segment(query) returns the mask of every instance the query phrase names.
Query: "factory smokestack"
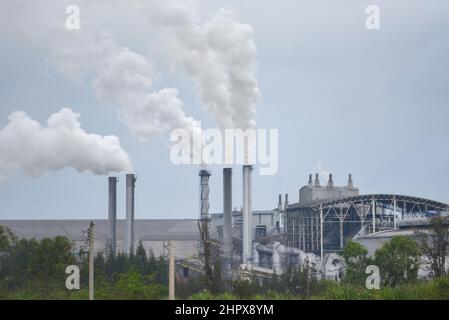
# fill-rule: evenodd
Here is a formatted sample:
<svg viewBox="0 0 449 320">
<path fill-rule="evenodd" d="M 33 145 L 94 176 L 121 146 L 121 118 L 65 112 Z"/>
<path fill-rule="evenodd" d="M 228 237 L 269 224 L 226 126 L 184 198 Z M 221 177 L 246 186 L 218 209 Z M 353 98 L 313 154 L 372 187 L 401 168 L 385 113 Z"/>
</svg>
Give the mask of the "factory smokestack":
<svg viewBox="0 0 449 320">
<path fill-rule="evenodd" d="M 203 169 L 204 170 L 200 170 L 199 174 L 200 178 L 200 217 L 201 219 L 206 218 L 208 217 L 209 209 L 209 178 L 212 174 L 208 171 Z"/>
<path fill-rule="evenodd" d="M 333 181 L 333 179 L 332 174 L 329 174 L 328 185 L 328 187 L 332 188 L 334 184 Z"/>
<path fill-rule="evenodd" d="M 242 256 L 244 264 L 251 264 L 252 260 L 252 173 L 253 167 L 250 165 L 244 165 L 243 168 L 243 225 L 243 251 Z"/>
<path fill-rule="evenodd" d="M 278 199 L 278 212 L 282 212 L 283 211 L 282 196 L 283 195 L 279 194 Z"/>
<path fill-rule="evenodd" d="M 315 187 L 320 187 L 319 175 L 317 172 L 315 175 L 315 184 L 314 182 Z"/>
<path fill-rule="evenodd" d="M 110 231 L 110 237 L 109 241 L 110 241 L 109 245 L 110 253 L 115 254 L 116 252 L 116 231 L 117 209 L 117 197 L 116 199 L 117 191 L 117 177 L 109 177 L 108 182 L 109 180 L 108 205 L 108 212 Z"/>
<path fill-rule="evenodd" d="M 127 174 L 126 177 L 126 252 L 130 253 L 134 251 L 135 240 L 134 225 L 134 195 L 136 178 L 134 174 Z"/>
<path fill-rule="evenodd" d="M 348 186 L 349 188 L 353 188 L 353 184 L 352 175 L 350 172 L 348 179 Z"/>
<path fill-rule="evenodd" d="M 223 217 L 224 221 L 223 225 L 224 241 L 224 252 L 225 256 L 229 258 L 232 252 L 232 168 L 224 168 L 223 171 Z"/>
<path fill-rule="evenodd" d="M 313 186 L 313 183 L 312 174 L 309 174 L 308 186 Z"/>
</svg>

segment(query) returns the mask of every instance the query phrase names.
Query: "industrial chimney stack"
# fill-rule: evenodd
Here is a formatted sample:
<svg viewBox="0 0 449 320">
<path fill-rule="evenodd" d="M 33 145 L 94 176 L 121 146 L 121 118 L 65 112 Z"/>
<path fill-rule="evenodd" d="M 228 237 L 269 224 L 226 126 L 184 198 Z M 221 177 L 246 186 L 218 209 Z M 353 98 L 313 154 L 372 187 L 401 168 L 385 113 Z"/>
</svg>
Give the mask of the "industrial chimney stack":
<svg viewBox="0 0 449 320">
<path fill-rule="evenodd" d="M 125 240 L 126 246 L 126 252 L 130 253 L 134 251 L 135 241 L 134 218 L 134 198 L 135 186 L 136 178 L 134 174 L 127 174 L 126 177 L 126 242 Z"/>
<path fill-rule="evenodd" d="M 200 178 L 200 217 L 201 219 L 206 218 L 208 217 L 209 209 L 209 178 L 211 175 L 209 171 L 202 169 L 204 170 L 200 170 L 199 174 Z"/>
<path fill-rule="evenodd" d="M 320 187 L 319 175 L 317 172 L 315 175 L 315 184 L 314 182 L 315 187 Z"/>
<path fill-rule="evenodd" d="M 309 174 L 308 186 L 311 186 L 309 187 L 313 186 L 313 183 L 312 174 Z"/>
<path fill-rule="evenodd" d="M 348 182 L 348 186 L 349 188 L 353 188 L 353 184 L 352 175 L 353 174 L 349 173 Z"/>
<path fill-rule="evenodd" d="M 252 173 L 253 167 L 250 165 L 244 165 L 243 168 L 243 226 L 243 253 L 242 251 L 243 264 L 251 264 L 252 260 Z"/>
<path fill-rule="evenodd" d="M 332 174 L 329 174 L 328 185 L 328 187 L 332 188 L 334 185 Z"/>
<path fill-rule="evenodd" d="M 223 171 L 223 221 L 224 245 L 223 250 L 226 257 L 230 259 L 232 252 L 232 168 L 224 168 Z"/>
<path fill-rule="evenodd" d="M 109 180 L 108 205 L 108 212 L 110 232 L 109 241 L 109 248 L 112 254 L 116 254 L 116 232 L 117 210 L 117 177 L 109 177 L 108 182 Z"/>
</svg>

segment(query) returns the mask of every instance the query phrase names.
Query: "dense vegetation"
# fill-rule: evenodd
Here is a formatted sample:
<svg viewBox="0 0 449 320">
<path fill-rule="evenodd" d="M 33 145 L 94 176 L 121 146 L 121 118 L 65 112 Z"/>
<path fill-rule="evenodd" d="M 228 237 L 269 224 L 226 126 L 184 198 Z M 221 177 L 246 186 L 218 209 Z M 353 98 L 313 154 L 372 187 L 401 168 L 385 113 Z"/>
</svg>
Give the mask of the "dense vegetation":
<svg viewBox="0 0 449 320">
<path fill-rule="evenodd" d="M 343 280 L 339 283 L 317 279 L 317 271 L 307 264 L 302 269 L 290 268 L 285 273 L 262 279 L 227 280 L 217 276 L 211 281 L 204 277 L 193 277 L 186 280 L 178 279 L 176 286 L 176 295 L 178 299 L 449 299 L 449 277 L 446 273 L 442 262 L 447 255 L 449 246 L 449 233 L 446 228 L 441 228 L 441 223 L 447 226 L 449 217 L 447 221 L 432 221 L 434 230 L 430 243 L 408 237 L 395 237 L 378 249 L 373 256 L 369 258 L 367 249 L 357 243 L 350 241 L 346 244 L 342 255 L 345 261 L 346 269 Z M 88 254 L 82 251 L 74 256 L 71 242 L 65 237 L 46 238 L 41 240 L 17 239 L 9 230 L 0 226 L 0 299 L 88 299 Z M 167 299 L 168 263 L 163 257 L 156 258 L 151 251 L 148 255 L 141 242 L 134 253 L 129 256 L 123 254 L 113 255 L 98 255 L 95 259 L 95 299 Z M 77 265 L 80 269 L 80 290 L 69 290 L 64 286 L 68 276 L 65 272 L 68 265 Z M 369 264 L 378 266 L 380 274 L 380 290 L 370 290 L 365 287 L 367 277 L 366 268 Z M 421 256 L 428 257 L 432 279 L 426 281 L 417 279 Z M 217 272 L 209 272 L 209 278 Z M 213 283 L 213 291 L 209 288 Z"/>
<path fill-rule="evenodd" d="M 39 240 L 15 239 L 6 228 L 0 228 L 0 299 L 88 299 L 88 255 L 81 251 L 79 255 L 73 255 L 70 241 L 65 237 L 46 238 Z M 134 254 L 127 256 L 123 254 L 109 255 L 106 260 L 102 254 L 95 257 L 95 298 L 100 299 L 165 299 L 167 295 L 167 262 L 162 258 L 156 258 L 151 252 L 148 256 L 140 243 Z M 80 267 L 80 290 L 68 290 L 65 286 L 65 282 L 68 275 L 65 271 L 68 265 L 76 265 Z"/>
</svg>

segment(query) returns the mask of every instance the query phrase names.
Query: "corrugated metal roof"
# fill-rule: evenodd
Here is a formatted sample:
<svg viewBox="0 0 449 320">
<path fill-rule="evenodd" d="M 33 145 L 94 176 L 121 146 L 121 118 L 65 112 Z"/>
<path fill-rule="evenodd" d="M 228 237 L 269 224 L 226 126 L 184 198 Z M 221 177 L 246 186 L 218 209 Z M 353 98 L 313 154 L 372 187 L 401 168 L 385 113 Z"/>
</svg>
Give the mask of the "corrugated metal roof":
<svg viewBox="0 0 449 320">
<path fill-rule="evenodd" d="M 47 237 L 64 236 L 71 240 L 77 239 L 83 234 L 83 229 L 87 229 L 91 220 L 0 220 L 0 224 L 9 228 L 17 237 L 30 239 L 31 238 L 41 239 Z M 158 241 L 175 240 L 200 240 L 197 223 L 197 219 L 135 219 L 135 232 L 136 240 Z M 101 220 L 92 220 L 95 224 L 95 239 L 104 243 L 109 237 L 109 221 L 105 219 Z M 117 220 L 117 241 L 125 240 L 126 220 Z"/>
</svg>

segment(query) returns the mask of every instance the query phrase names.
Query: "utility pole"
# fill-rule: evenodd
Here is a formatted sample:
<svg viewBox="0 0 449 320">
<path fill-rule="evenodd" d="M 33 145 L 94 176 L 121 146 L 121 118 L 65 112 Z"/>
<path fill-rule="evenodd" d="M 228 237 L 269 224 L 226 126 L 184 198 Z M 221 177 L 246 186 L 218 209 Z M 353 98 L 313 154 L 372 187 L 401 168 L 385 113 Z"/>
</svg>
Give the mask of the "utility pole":
<svg viewBox="0 0 449 320">
<path fill-rule="evenodd" d="M 170 240 L 169 243 L 169 248 L 168 252 L 169 256 L 169 300 L 175 300 L 175 273 L 174 252 L 174 241 Z"/>
<path fill-rule="evenodd" d="M 323 208 L 321 203 L 320 208 L 320 247 L 321 265 L 321 270 L 323 280 L 325 277 L 325 273 L 324 256 L 324 240 L 323 238 L 324 234 L 324 230 L 323 222 L 324 224 L 323 217 Z"/>
<path fill-rule="evenodd" d="M 91 222 L 89 228 L 88 236 L 89 244 L 89 300 L 94 300 L 94 224 L 95 223 Z"/>
</svg>

